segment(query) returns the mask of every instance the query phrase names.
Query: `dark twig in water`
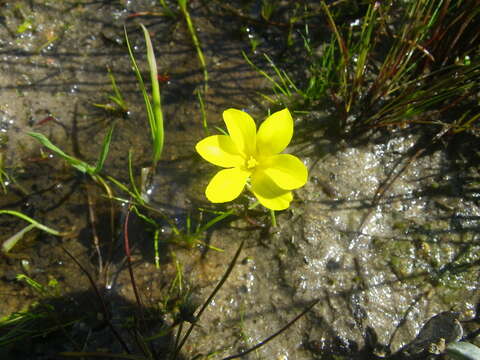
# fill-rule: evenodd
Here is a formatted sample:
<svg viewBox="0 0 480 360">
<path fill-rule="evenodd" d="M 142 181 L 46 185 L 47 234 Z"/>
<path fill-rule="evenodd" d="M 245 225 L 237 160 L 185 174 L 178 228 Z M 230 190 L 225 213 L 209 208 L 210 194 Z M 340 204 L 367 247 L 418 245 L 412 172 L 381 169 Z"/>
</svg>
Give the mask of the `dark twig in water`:
<svg viewBox="0 0 480 360">
<path fill-rule="evenodd" d="M 370 219 L 373 212 L 387 192 L 395 182 L 407 169 L 418 157 L 426 151 L 428 147 L 434 144 L 444 136 L 451 128 L 446 125 L 442 130 L 438 132 L 428 145 L 421 147 L 407 160 L 405 165 L 401 169 L 395 173 L 391 172 L 393 173 L 389 176 L 384 183 L 380 185 L 373 197 L 370 209 L 369 210 L 362 219 L 357 231 L 357 236 L 364 235 L 362 231 L 364 227 Z M 353 243 L 349 246 L 353 247 Z"/>
<path fill-rule="evenodd" d="M 186 332 L 180 343 L 176 349 L 173 356 L 173 360 L 175 360 L 183 346 L 188 338 L 194 327 L 200 318 L 202 314 L 208 306 L 213 299 L 216 294 L 221 288 L 229 276 L 233 269 L 235 265 L 243 247 L 245 241 L 242 241 L 234 256 L 222 278 L 198 312 L 196 316 L 197 321 L 192 323 Z"/>
<path fill-rule="evenodd" d="M 175 349 L 177 349 L 179 344 L 181 334 L 183 330 L 183 327 L 184 321 L 181 321 L 179 324 L 177 331 L 176 338 L 175 336 L 175 341 L 173 349 L 174 354 L 175 353 Z"/>
<path fill-rule="evenodd" d="M 137 304 L 139 316 L 138 317 L 141 333 L 144 333 L 147 328 L 145 322 L 144 310 L 143 306 L 133 272 L 133 268 L 131 260 L 131 251 L 129 242 L 128 231 L 128 224 L 130 212 L 130 207 L 127 212 L 125 217 L 124 228 L 124 245 L 127 262 L 131 283 L 135 296 Z M 148 351 L 143 345 L 142 341 L 142 337 L 138 338 L 139 333 L 136 333 L 135 339 L 137 340 L 138 345 L 142 348 L 148 353 Z M 157 357 L 154 349 L 151 345 L 149 350 L 151 354 L 156 359 Z"/>
<path fill-rule="evenodd" d="M 88 188 L 86 188 L 86 193 L 88 205 L 89 220 L 90 220 L 93 242 L 95 249 L 97 253 L 98 261 L 98 267 L 99 267 L 98 271 L 100 275 L 101 277 L 103 273 L 103 264 L 101 252 L 100 250 L 99 239 L 96 229 L 97 222 L 96 219 L 93 208 L 94 206 L 92 199 L 89 193 Z"/>
<path fill-rule="evenodd" d="M 314 307 L 321 299 L 317 299 L 310 305 L 305 309 L 298 315 L 279 330 L 256 345 L 245 351 L 222 359 L 223 360 L 227 360 L 239 358 L 244 356 L 259 348 L 275 338 L 286 330 L 298 320 L 302 317 Z"/>
<path fill-rule="evenodd" d="M 128 268 L 132 286 L 140 315 L 140 319 L 143 321 L 144 318 L 142 302 L 136 284 L 131 261 L 131 251 L 129 242 L 128 231 L 128 224 L 130 212 L 130 208 L 126 214 L 125 218 L 124 227 L 124 245 Z"/>
<path fill-rule="evenodd" d="M 109 319 L 110 319 L 109 313 L 106 305 L 101 294 L 96 285 L 96 284 L 91 275 L 80 263 L 71 253 L 62 246 L 62 250 L 74 261 L 81 270 L 87 277 L 92 287 L 100 302 L 102 311 L 104 316 L 104 320 L 110 329 L 121 345 L 128 354 L 132 354 L 131 353 L 126 343 L 117 331 Z"/>
</svg>

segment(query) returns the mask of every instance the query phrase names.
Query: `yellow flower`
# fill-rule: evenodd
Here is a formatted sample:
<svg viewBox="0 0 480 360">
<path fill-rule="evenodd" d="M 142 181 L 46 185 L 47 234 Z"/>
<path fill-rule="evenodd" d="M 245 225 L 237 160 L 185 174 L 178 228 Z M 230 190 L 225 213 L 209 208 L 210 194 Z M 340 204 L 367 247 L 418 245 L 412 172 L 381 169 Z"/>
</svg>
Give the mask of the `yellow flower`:
<svg viewBox="0 0 480 360">
<path fill-rule="evenodd" d="M 282 210 L 288 208 L 293 197 L 291 190 L 302 187 L 307 182 L 308 172 L 306 166 L 295 156 L 288 154 L 280 154 L 289 144 L 293 134 L 293 119 L 288 109 L 281 110 L 268 117 L 260 126 L 257 132 L 255 123 L 251 116 L 245 112 L 235 109 L 228 109 L 222 113 L 229 135 L 218 135 L 210 136 L 197 143 L 196 150 L 205 160 L 215 165 L 226 168 L 218 172 L 211 180 L 206 189 L 206 196 L 211 202 L 220 203 L 231 201 L 238 197 L 249 181 L 250 190 L 264 207 L 274 210 Z"/>
</svg>

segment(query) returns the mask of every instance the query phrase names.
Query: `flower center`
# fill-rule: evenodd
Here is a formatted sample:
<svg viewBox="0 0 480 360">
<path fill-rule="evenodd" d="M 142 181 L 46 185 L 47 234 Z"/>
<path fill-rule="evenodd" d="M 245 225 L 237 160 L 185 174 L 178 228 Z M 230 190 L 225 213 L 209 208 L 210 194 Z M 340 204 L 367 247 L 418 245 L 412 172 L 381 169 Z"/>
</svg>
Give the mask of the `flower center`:
<svg viewBox="0 0 480 360">
<path fill-rule="evenodd" d="M 251 155 L 247 161 L 246 160 L 246 165 L 247 169 L 251 169 L 258 165 L 258 161 L 252 156 Z"/>
</svg>

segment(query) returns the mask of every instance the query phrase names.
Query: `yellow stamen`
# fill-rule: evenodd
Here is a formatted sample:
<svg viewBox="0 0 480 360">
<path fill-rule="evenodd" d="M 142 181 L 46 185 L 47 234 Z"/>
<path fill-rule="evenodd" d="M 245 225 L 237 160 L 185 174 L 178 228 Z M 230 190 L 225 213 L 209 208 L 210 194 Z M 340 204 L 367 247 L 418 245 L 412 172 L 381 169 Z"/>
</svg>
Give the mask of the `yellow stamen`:
<svg viewBox="0 0 480 360">
<path fill-rule="evenodd" d="M 255 166 L 259 164 L 258 163 L 256 159 L 252 156 L 250 156 L 250 157 L 247 161 L 247 169 L 251 169 L 255 167 Z"/>
</svg>

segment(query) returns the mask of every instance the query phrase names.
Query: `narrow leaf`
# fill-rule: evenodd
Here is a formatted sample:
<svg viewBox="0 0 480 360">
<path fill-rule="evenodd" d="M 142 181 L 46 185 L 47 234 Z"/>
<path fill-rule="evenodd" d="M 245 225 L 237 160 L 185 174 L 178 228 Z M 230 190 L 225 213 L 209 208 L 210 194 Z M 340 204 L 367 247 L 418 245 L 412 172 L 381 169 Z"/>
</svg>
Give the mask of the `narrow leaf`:
<svg viewBox="0 0 480 360">
<path fill-rule="evenodd" d="M 95 174 L 99 173 L 102 169 L 105 161 L 107 157 L 109 151 L 109 147 L 111 142 L 112 134 L 114 129 L 113 125 L 108 131 L 104 138 L 100 155 L 94 170 L 93 171 L 94 175 Z"/>
<path fill-rule="evenodd" d="M 71 166 L 84 173 L 93 174 L 93 167 L 92 167 L 83 161 L 69 155 L 55 145 L 46 137 L 43 134 L 34 132 L 28 132 L 27 134 L 39 141 L 42 145 L 46 147 L 57 155 L 61 157 L 68 162 Z"/>
</svg>

